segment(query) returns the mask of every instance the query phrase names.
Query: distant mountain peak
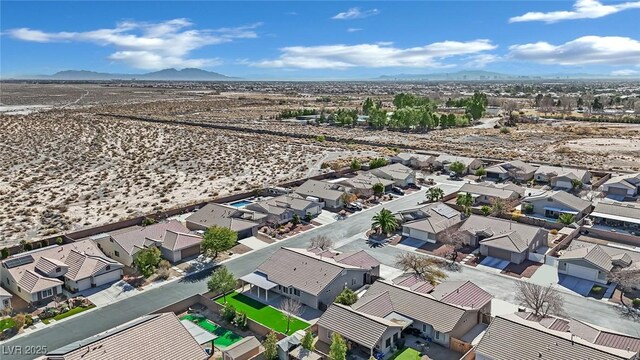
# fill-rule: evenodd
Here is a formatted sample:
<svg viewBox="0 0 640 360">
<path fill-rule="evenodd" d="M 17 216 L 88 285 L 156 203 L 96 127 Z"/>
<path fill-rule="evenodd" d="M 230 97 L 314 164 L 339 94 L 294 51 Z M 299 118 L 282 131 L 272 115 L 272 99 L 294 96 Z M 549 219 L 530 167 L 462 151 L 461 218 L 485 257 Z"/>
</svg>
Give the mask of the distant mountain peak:
<svg viewBox="0 0 640 360">
<path fill-rule="evenodd" d="M 139 74 L 130 74 L 104 73 L 86 70 L 68 70 L 60 71 L 52 75 L 40 75 L 31 77 L 27 76 L 21 78 L 26 79 L 40 79 L 63 80 L 130 80 L 134 79 L 139 80 L 154 80 L 158 81 L 169 80 L 201 81 L 224 80 L 235 79 L 218 73 L 196 68 L 186 68 L 179 70 L 172 68 L 168 68 L 157 71 Z"/>
</svg>

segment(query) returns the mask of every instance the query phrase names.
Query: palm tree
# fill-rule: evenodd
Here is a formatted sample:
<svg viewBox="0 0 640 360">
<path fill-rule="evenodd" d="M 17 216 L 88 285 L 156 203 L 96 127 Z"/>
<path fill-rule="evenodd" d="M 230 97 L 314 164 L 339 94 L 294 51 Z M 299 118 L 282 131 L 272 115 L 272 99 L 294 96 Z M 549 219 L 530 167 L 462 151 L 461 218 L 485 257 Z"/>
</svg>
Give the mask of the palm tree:
<svg viewBox="0 0 640 360">
<path fill-rule="evenodd" d="M 432 187 L 427 191 L 426 196 L 427 197 L 429 201 L 433 202 L 441 200 L 444 196 L 444 192 L 441 188 L 437 187 Z"/>
<path fill-rule="evenodd" d="M 471 206 L 473 205 L 474 201 L 472 195 L 469 193 L 459 193 L 458 196 L 456 200 L 456 204 L 461 207 L 463 212 L 465 216 L 469 216 L 471 212 Z"/>
<path fill-rule="evenodd" d="M 396 219 L 390 210 L 384 208 L 379 212 L 373 216 L 372 229 L 377 231 L 382 232 L 388 235 L 394 232 L 397 228 L 398 224 Z"/>
<path fill-rule="evenodd" d="M 567 213 L 561 213 L 558 218 L 558 222 L 563 223 L 561 224 L 569 225 L 573 223 L 575 219 L 575 216 L 571 214 Z"/>
</svg>

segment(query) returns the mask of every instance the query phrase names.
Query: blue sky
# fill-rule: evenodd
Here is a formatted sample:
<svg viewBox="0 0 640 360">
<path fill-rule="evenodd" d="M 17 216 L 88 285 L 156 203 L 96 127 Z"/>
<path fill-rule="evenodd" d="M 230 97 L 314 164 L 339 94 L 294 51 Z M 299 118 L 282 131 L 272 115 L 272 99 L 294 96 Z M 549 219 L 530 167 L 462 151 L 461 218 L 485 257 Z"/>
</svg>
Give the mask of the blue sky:
<svg viewBox="0 0 640 360">
<path fill-rule="evenodd" d="M 0 71 L 3 77 L 27 74 L 49 74 L 68 69 L 82 69 L 103 72 L 140 73 L 167 68 L 197 67 L 233 76 L 271 78 L 365 78 L 388 74 L 449 72 L 467 69 L 479 69 L 516 74 L 573 73 L 582 72 L 604 74 L 640 75 L 640 1 L 478 1 L 374 2 L 316 1 L 292 2 L 281 1 L 193 2 L 146 1 L 128 2 L 32 2 L 3 0 L 1 4 Z"/>
</svg>

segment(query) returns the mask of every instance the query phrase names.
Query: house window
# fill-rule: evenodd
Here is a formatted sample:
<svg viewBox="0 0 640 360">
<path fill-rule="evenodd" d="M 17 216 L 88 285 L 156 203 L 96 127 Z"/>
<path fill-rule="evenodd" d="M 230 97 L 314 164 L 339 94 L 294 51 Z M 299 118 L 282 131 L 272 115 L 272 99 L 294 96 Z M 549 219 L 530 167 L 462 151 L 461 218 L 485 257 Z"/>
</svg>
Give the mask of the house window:
<svg viewBox="0 0 640 360">
<path fill-rule="evenodd" d="M 56 273 L 61 272 L 61 267 L 57 267 L 56 269 Z"/>
<path fill-rule="evenodd" d="M 439 331 L 435 331 L 435 336 L 433 337 L 437 340 L 441 339 L 440 338 L 440 333 Z"/>
<path fill-rule="evenodd" d="M 108 266 L 107 264 L 106 269 L 106 271 L 109 271 L 111 269 L 109 264 Z"/>
<path fill-rule="evenodd" d="M 423 324 L 422 327 L 422 332 L 425 333 L 427 332 L 427 328 L 426 324 Z"/>
<path fill-rule="evenodd" d="M 21 292 L 21 288 L 19 287 L 17 288 L 18 292 Z"/>
<path fill-rule="evenodd" d="M 352 285 L 355 285 L 356 284 L 356 280 L 354 277 L 352 280 Z"/>
<path fill-rule="evenodd" d="M 385 343 L 385 347 L 388 348 L 391 346 L 391 338 L 387 338 Z"/>
<path fill-rule="evenodd" d="M 44 290 L 41 292 L 42 296 L 42 298 L 45 298 L 53 296 L 53 292 L 51 288 Z"/>
<path fill-rule="evenodd" d="M 299 296 L 300 296 L 300 291 L 298 289 L 294 288 L 292 290 L 294 295 Z"/>
<path fill-rule="evenodd" d="M 396 343 L 398 339 L 398 333 L 395 333 L 393 336 L 393 342 Z"/>
<path fill-rule="evenodd" d="M 327 330 L 327 339 L 329 339 L 329 341 L 332 337 L 333 332 L 331 330 Z"/>
<path fill-rule="evenodd" d="M 120 256 L 119 252 L 117 251 L 118 250 L 114 251 L 115 256 L 118 257 Z"/>
</svg>

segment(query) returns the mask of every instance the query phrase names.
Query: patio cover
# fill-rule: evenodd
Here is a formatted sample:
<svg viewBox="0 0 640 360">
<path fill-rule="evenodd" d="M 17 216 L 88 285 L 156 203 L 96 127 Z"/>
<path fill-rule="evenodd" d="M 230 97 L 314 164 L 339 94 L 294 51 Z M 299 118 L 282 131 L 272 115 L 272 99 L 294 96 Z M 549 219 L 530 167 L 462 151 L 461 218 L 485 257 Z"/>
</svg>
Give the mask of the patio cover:
<svg viewBox="0 0 640 360">
<path fill-rule="evenodd" d="M 566 213 L 574 215 L 578 214 L 578 211 L 567 210 L 558 208 L 550 207 L 544 207 L 545 210 L 555 211 L 561 213 Z"/>
<path fill-rule="evenodd" d="M 383 318 L 397 324 L 401 326 L 402 326 L 403 331 L 405 329 L 413 323 L 413 320 L 400 314 L 396 312 L 392 312 Z"/>
<path fill-rule="evenodd" d="M 640 219 L 630 218 L 628 217 L 609 214 L 596 212 L 594 212 L 590 214 L 593 217 L 597 217 L 620 221 L 637 224 L 640 224 Z"/>
<path fill-rule="evenodd" d="M 194 323 L 188 320 L 181 320 L 181 322 L 195 340 L 201 345 L 206 344 L 204 343 L 209 343 L 219 337 L 207 331 L 201 327 Z"/>
<path fill-rule="evenodd" d="M 279 285 L 275 283 L 270 281 L 264 276 L 258 274 L 254 272 L 246 275 L 239 279 L 243 281 L 259 287 L 266 290 L 269 290 Z"/>
</svg>

